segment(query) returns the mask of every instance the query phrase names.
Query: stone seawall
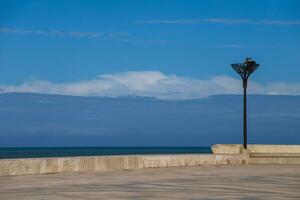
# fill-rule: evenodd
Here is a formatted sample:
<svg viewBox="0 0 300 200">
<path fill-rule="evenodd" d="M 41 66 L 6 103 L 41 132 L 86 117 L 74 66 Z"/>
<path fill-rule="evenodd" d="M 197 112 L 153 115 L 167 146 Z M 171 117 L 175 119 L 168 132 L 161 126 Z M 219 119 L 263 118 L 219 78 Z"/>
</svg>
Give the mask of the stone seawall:
<svg viewBox="0 0 300 200">
<path fill-rule="evenodd" d="M 287 155 L 291 154 L 300 155 L 300 145 L 269 145 L 253 144 L 249 144 L 247 152 L 250 154 L 278 154 Z M 212 146 L 212 150 L 214 154 L 239 154 L 243 153 L 243 146 L 240 144 L 216 144 Z"/>
<path fill-rule="evenodd" d="M 0 176 L 22 175 L 35 174 L 59 173 L 66 172 L 76 172 L 99 171 L 131 169 L 152 168 L 175 167 L 197 166 L 206 165 L 219 165 L 238 164 L 242 164 L 242 155 L 225 155 L 203 154 L 190 154 L 188 155 L 147 155 L 113 156 L 100 156 L 78 157 L 68 157 L 46 158 L 37 158 L 15 159 L 6 159 L 0 160 Z"/>
<path fill-rule="evenodd" d="M 133 155 L 111 156 L 96 156 L 68 157 L 46 158 L 7 159 L 0 159 L 0 176 L 22 175 L 33 174 L 43 174 L 51 173 L 74 172 L 99 171 L 135 169 L 148 168 L 181 167 L 208 165 L 250 164 L 300 164 L 300 145 L 249 145 L 249 150 L 244 150 L 241 145 L 227 145 L 219 144 L 212 147 L 214 154 L 210 154 L 162 155 Z"/>
<path fill-rule="evenodd" d="M 248 145 L 248 149 L 244 150 L 242 145 L 236 144 L 217 144 L 212 146 L 212 150 L 214 154 L 223 155 L 242 155 L 243 164 L 296 164 L 300 165 L 300 145 Z"/>
</svg>

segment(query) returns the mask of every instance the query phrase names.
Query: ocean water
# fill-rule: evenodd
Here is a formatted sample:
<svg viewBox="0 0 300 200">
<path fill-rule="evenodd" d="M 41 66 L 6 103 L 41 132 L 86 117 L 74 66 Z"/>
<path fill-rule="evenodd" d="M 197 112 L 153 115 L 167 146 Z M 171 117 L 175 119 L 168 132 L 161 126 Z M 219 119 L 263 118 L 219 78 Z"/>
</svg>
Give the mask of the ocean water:
<svg viewBox="0 0 300 200">
<path fill-rule="evenodd" d="M 28 158 L 51 157 L 79 156 L 94 156 L 117 155 L 134 155 L 157 154 L 208 154 L 212 153 L 210 147 L 26 147 L 24 148 L 0 148 L 0 159 L 19 158 Z"/>
</svg>

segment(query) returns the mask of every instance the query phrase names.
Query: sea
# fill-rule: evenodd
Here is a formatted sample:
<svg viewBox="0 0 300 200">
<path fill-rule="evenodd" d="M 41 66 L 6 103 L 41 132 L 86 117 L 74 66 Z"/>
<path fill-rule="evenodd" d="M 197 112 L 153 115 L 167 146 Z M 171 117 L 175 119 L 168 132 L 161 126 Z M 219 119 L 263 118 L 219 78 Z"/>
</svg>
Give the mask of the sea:
<svg viewBox="0 0 300 200">
<path fill-rule="evenodd" d="M 31 158 L 54 157 L 61 157 L 84 156 L 96 156 L 119 155 L 136 155 L 159 154 L 208 154 L 212 153 L 211 148 L 209 147 L 19 147 L 15 148 L 11 147 L 9 148 L 0 148 L 0 159 L 26 158 Z"/>
</svg>

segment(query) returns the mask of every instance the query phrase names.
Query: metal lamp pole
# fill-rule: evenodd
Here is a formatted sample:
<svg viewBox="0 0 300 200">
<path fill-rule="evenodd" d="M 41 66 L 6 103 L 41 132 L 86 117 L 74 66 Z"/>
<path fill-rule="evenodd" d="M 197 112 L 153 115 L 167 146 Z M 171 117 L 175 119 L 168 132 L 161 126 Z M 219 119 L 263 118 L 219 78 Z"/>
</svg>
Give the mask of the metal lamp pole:
<svg viewBox="0 0 300 200">
<path fill-rule="evenodd" d="M 231 64 L 232 68 L 240 75 L 243 81 L 244 106 L 243 121 L 243 128 L 244 136 L 243 145 L 244 149 L 247 149 L 247 85 L 249 76 L 260 66 L 255 61 L 250 58 L 246 58 L 245 62 L 243 63 L 241 63 Z"/>
</svg>

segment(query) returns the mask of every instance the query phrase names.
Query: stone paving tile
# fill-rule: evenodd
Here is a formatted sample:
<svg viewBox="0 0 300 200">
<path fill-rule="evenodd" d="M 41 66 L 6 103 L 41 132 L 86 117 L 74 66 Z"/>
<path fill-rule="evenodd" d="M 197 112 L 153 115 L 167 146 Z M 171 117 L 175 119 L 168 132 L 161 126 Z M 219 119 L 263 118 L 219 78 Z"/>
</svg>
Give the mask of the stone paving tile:
<svg viewBox="0 0 300 200">
<path fill-rule="evenodd" d="M 146 169 L 81 173 L 68 173 L 41 175 L 13 176 L 14 177 L 0 177 L 0 199 L 7 200 L 13 199 L 32 200 L 50 200 L 86 199 L 90 200 L 99 199 L 189 199 L 193 200 L 200 199 L 218 200 L 223 199 L 240 199 L 244 200 L 261 199 L 300 199 L 300 165 L 232 165 L 230 166 L 206 166 L 183 168 L 174 168 Z"/>
</svg>

